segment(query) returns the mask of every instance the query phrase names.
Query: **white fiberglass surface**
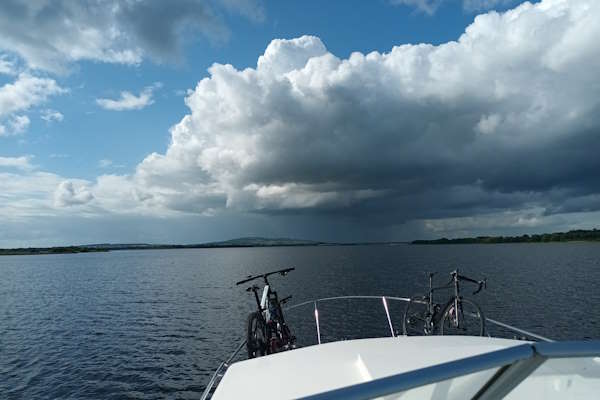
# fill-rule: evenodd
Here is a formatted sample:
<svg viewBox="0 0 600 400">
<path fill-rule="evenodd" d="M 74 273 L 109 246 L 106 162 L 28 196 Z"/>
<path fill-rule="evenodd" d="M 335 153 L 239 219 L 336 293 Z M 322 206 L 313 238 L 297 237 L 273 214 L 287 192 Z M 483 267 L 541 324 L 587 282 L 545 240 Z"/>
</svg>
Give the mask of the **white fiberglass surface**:
<svg viewBox="0 0 600 400">
<path fill-rule="evenodd" d="M 494 368 L 458 377 L 419 387 L 413 389 L 379 398 L 379 399 L 384 400 L 460 400 L 472 398 L 487 381 L 497 372 L 498 368 Z"/>
<path fill-rule="evenodd" d="M 212 397 L 216 400 L 244 398 L 283 399 L 297 398 L 370 381 L 380 378 L 423 368 L 522 344 L 518 341 L 480 337 L 459 337 L 434 336 L 430 337 L 409 337 L 366 339 L 329 343 L 300 349 L 236 363 L 230 367 Z M 407 391 L 390 398 L 412 399 L 421 398 L 432 399 L 453 398 L 460 399 L 477 391 L 495 371 L 491 370 L 468 375 L 436 384 L 422 387 L 417 391 Z M 265 392 L 263 387 L 255 382 L 268 382 L 269 390 Z"/>
<path fill-rule="evenodd" d="M 547 360 L 527 378 L 504 398 L 512 400 L 527 398 L 554 399 L 587 399 L 600 397 L 600 357 L 584 357 L 582 358 L 560 358 Z"/>
</svg>

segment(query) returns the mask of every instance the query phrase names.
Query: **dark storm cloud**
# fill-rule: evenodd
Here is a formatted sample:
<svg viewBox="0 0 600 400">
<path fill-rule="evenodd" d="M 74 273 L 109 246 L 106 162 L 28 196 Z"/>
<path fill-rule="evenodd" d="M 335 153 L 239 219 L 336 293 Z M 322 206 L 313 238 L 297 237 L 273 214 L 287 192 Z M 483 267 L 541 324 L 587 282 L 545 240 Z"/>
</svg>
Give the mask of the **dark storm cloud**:
<svg viewBox="0 0 600 400">
<path fill-rule="evenodd" d="M 223 10 L 244 15 L 253 20 L 261 20 L 263 11 L 259 2 L 252 0 L 189 0 L 167 1 L 150 0 L 142 1 L 134 0 L 120 1 L 112 0 L 60 1 L 31 1 L 5 0 L 0 8 L 0 50 L 18 54 L 29 67 L 57 72 L 65 72 L 73 61 L 88 60 L 128 64 L 139 64 L 146 55 L 159 62 L 174 62 L 180 58 L 184 39 L 196 40 L 199 35 L 218 41 L 227 39 L 229 32 L 223 18 Z"/>
<path fill-rule="evenodd" d="M 440 45 L 403 45 L 387 53 L 353 54 L 344 61 L 329 53 L 317 37 L 272 41 L 255 68 L 239 71 L 228 65 L 214 65 L 187 100 L 191 113 L 172 129 L 172 144 L 165 155 L 154 154 L 141 163 L 132 184 L 189 194 L 190 187 L 198 193 L 195 210 L 209 192 L 216 198 L 222 194 L 225 208 L 280 215 L 309 214 L 385 216 L 392 225 L 414 219 L 452 218 L 523 210 L 524 215 L 535 209 L 547 214 L 597 209 L 600 133 L 600 92 L 596 72 L 600 66 L 600 47 L 595 39 L 600 29 L 594 18 L 600 16 L 600 4 L 584 0 L 571 2 L 547 1 L 534 5 L 526 3 L 504 14 L 492 13 L 479 16 L 458 41 Z M 166 208 L 170 202 L 168 194 L 160 196 Z"/>
<path fill-rule="evenodd" d="M 174 57 L 179 58 L 182 45 L 181 40 L 182 34 L 186 29 L 198 31 L 216 40 L 226 38 L 229 33 L 222 21 L 215 13 L 208 1 L 196 0 L 180 0 L 175 2 L 155 1 L 147 1 L 122 3 L 117 16 L 122 27 L 130 32 L 131 36 L 135 38 L 135 42 L 160 62 Z"/>
</svg>

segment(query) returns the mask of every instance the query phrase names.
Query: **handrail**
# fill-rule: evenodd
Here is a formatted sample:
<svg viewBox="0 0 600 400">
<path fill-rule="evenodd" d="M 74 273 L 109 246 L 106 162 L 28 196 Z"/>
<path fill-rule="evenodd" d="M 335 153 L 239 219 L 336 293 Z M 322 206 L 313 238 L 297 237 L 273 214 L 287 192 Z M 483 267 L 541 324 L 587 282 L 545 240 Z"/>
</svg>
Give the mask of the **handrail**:
<svg viewBox="0 0 600 400">
<path fill-rule="evenodd" d="M 597 357 L 600 353 L 600 341 L 596 340 L 589 341 L 566 341 L 547 343 L 536 343 L 533 345 L 537 353 L 544 357 L 553 358 L 564 358 L 587 357 Z"/>
<path fill-rule="evenodd" d="M 206 400 L 210 394 L 211 390 L 214 385 L 219 374 L 224 367 L 227 368 L 232 359 L 234 358 L 246 343 L 246 340 L 244 339 L 226 361 L 221 362 L 220 364 L 213 374 L 201 396 L 199 400 Z"/>
<path fill-rule="evenodd" d="M 347 299 L 384 299 L 384 306 L 389 323 L 391 326 L 391 320 L 389 320 L 389 314 L 385 300 L 393 300 L 407 302 L 412 299 L 404 297 L 388 296 L 356 295 L 349 295 L 347 296 L 338 296 L 321 298 L 314 300 L 310 300 L 289 306 L 284 308 L 284 311 L 292 310 L 306 305 L 319 303 L 329 301 Z M 492 324 L 529 337 L 546 342 L 553 342 L 554 340 L 546 337 L 514 326 L 509 324 L 505 323 L 486 317 L 486 321 Z M 392 332 L 392 336 L 394 336 L 393 331 Z"/>
<path fill-rule="evenodd" d="M 406 297 L 386 296 L 360 295 L 350 295 L 346 296 L 338 296 L 321 298 L 313 300 L 306 301 L 282 308 L 286 312 L 303 306 L 310 305 L 314 305 L 314 313 L 317 332 L 318 344 L 321 344 L 321 336 L 319 320 L 319 314 L 317 304 L 323 302 L 347 299 L 377 299 L 382 301 L 384 309 L 390 329 L 392 338 L 395 336 L 392 323 L 387 304 L 387 300 L 391 300 L 408 302 L 412 299 Z M 222 370 L 227 368 L 232 359 L 238 354 L 242 347 L 246 344 L 245 338 L 226 361 L 220 363 L 217 369 L 213 374 L 202 395 L 200 400 L 206 400 L 208 397 L 218 377 Z M 499 326 L 517 333 L 531 337 L 549 344 L 557 343 L 551 339 L 511 325 L 486 317 L 486 321 L 494 325 Z M 592 349 L 595 351 L 595 347 Z"/>
<path fill-rule="evenodd" d="M 315 301 L 322 302 L 343 299 L 380 299 L 384 296 L 359 295 L 351 295 L 347 296 L 340 296 L 321 298 L 315 300 L 311 300 L 292 305 L 284 308 L 284 310 L 289 310 L 297 308 L 305 305 L 314 303 Z M 392 300 L 404 301 L 406 302 L 410 301 L 410 298 L 389 296 L 385 296 L 386 300 L 387 299 Z"/>
<path fill-rule="evenodd" d="M 553 342 L 555 341 L 551 339 L 531 332 L 523 329 L 518 328 L 508 324 L 500 322 L 490 318 L 486 317 L 486 322 L 489 322 L 493 324 L 513 331 L 514 332 L 523 334 L 545 342 Z"/>
</svg>

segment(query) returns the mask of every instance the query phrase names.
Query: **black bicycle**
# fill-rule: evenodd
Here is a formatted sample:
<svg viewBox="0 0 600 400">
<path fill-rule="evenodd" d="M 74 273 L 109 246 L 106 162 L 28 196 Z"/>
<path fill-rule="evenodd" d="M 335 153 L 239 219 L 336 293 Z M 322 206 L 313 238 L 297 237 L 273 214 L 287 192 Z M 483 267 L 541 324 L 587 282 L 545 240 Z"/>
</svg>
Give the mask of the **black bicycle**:
<svg viewBox="0 0 600 400">
<path fill-rule="evenodd" d="M 460 293 L 460 282 L 474 283 L 478 286 L 473 295 L 479 293 L 482 289 L 487 287 L 487 279 L 477 280 L 461 275 L 458 270 L 451 272 L 451 280 L 445 285 L 433 288 L 433 278 L 436 273 L 429 273 L 429 290 L 427 295 L 411 298 L 406 307 L 403 317 L 403 335 L 431 335 L 435 334 L 446 335 L 460 335 L 483 336 L 485 332 L 485 319 L 482 309 L 473 301 L 462 297 Z M 444 305 L 434 302 L 433 297 L 434 291 L 454 289 L 454 294 Z"/>
<path fill-rule="evenodd" d="M 286 323 L 281 306 L 287 302 L 292 296 L 286 297 L 280 300 L 275 290 L 273 290 L 268 280 L 269 276 L 277 274 L 284 276 L 296 268 L 288 268 L 259 275 L 251 276 L 235 284 L 240 285 L 254 280 L 262 278 L 264 282 L 264 287 L 260 298 L 258 292 L 260 288 L 257 284 L 247 288 L 246 291 L 253 292 L 257 307 L 257 311 L 250 313 L 247 320 L 247 338 L 246 345 L 249 359 L 264 355 L 292 349 L 295 347 L 295 339 Z"/>
</svg>

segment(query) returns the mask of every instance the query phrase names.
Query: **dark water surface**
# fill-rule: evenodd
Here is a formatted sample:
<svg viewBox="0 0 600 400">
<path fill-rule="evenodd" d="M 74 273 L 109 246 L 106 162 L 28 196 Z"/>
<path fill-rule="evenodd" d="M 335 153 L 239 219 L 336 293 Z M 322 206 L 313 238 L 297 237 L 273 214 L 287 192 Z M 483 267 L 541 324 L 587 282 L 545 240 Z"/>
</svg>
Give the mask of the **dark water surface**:
<svg viewBox="0 0 600 400">
<path fill-rule="evenodd" d="M 252 310 L 252 300 L 242 288 L 233 286 L 233 282 L 249 274 L 290 266 L 298 269 L 285 278 L 273 278 L 272 283 L 282 296 L 293 294 L 292 304 L 320 297 L 361 294 L 372 295 L 408 296 L 422 291 L 426 285 L 425 270 L 441 271 L 440 281 L 445 280 L 453 267 L 459 266 L 465 274 L 488 278 L 489 288 L 475 298 L 488 316 L 557 339 L 600 338 L 600 244 L 587 243 L 552 244 L 314 247 L 124 251 L 86 254 L 0 257 L 0 399 L 70 398 L 198 398 L 213 369 L 240 342 L 247 313 Z M 387 324 L 379 300 L 359 307 L 350 300 L 320 306 L 323 338 L 387 335 Z M 288 321 L 304 345 L 314 343 L 315 337 L 311 306 L 288 313 Z M 391 304 L 391 313 L 397 329 L 401 329 L 402 304 Z"/>
</svg>

